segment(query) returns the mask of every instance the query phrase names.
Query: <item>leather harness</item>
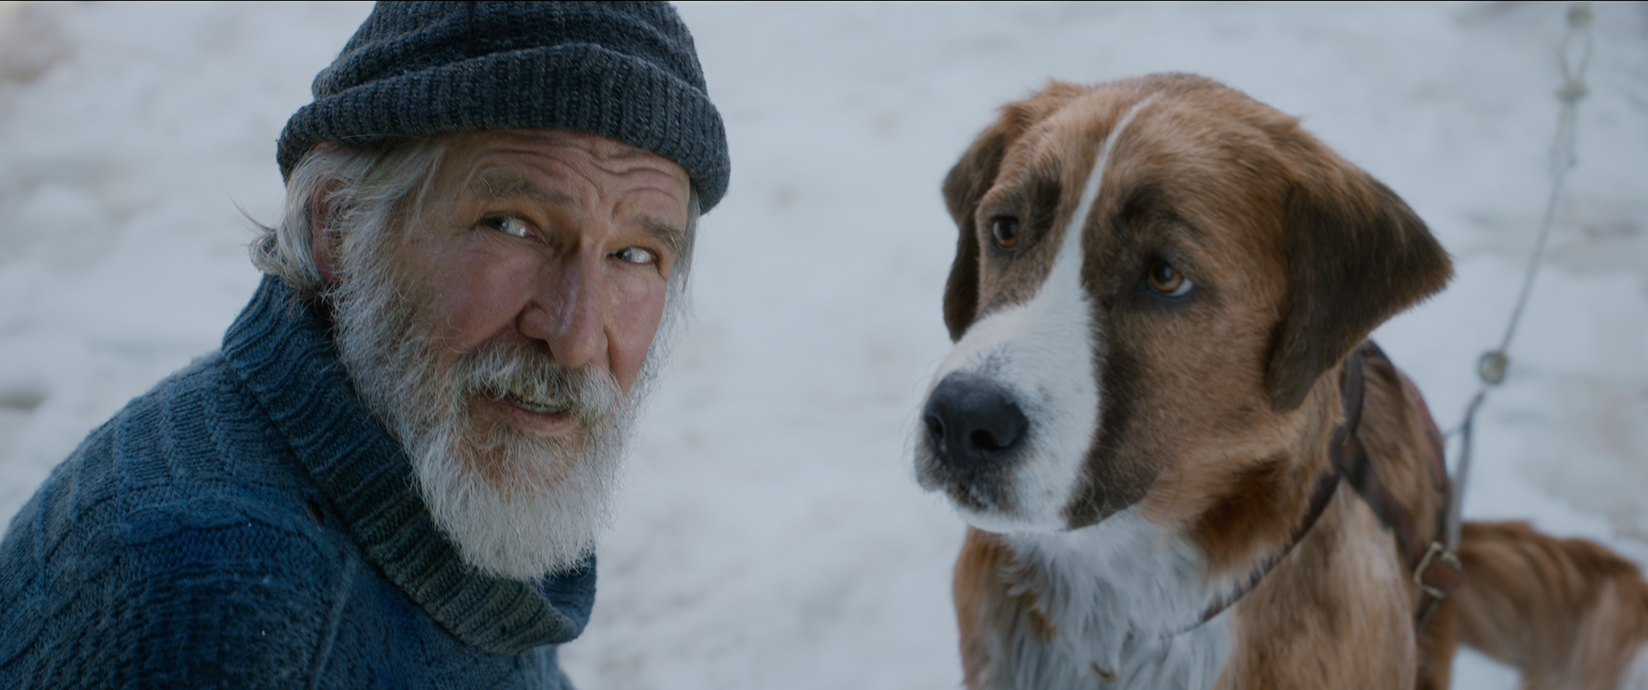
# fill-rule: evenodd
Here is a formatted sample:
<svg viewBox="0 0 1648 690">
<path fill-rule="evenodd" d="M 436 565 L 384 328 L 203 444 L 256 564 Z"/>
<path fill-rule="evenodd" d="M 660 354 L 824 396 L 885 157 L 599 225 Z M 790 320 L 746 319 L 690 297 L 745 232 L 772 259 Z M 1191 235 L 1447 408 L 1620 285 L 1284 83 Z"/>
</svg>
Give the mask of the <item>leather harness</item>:
<svg viewBox="0 0 1648 690">
<path fill-rule="evenodd" d="M 1260 565 L 1243 585 L 1212 604 L 1189 630 L 1209 621 L 1246 594 L 1303 539 L 1330 503 L 1341 480 L 1351 485 L 1393 535 L 1422 594 L 1415 618 L 1415 629 L 1421 628 L 1437 604 L 1464 581 L 1460 561 L 1445 540 L 1449 486 L 1445 468 L 1442 437 L 1416 387 L 1392 365 L 1386 354 L 1371 341 L 1366 341 L 1349 353 L 1342 383 L 1345 422 L 1336 428 L 1328 450 L 1330 466 L 1319 478 L 1302 521 L 1293 529 L 1289 544 Z M 1413 517 L 1379 479 L 1367 450 L 1357 435 L 1364 401 L 1364 382 L 1369 361 L 1390 368 L 1401 383 L 1404 394 L 1425 421 L 1432 478 L 1441 496 L 1432 540 L 1423 540 L 1416 531 Z"/>
<path fill-rule="evenodd" d="M 1366 341 L 1353 352 L 1347 365 L 1346 382 L 1355 388 L 1355 417 L 1348 412 L 1343 450 L 1329 454 L 1336 470 L 1343 475 L 1389 530 L 1393 532 L 1422 595 L 1415 619 L 1416 628 L 1422 626 L 1437 604 L 1463 583 L 1462 567 L 1451 545 L 1445 544 L 1447 529 L 1447 506 L 1451 489 L 1444 464 L 1443 439 L 1423 399 L 1412 382 L 1397 370 L 1382 350 L 1371 341 Z M 1362 382 L 1367 364 L 1364 359 L 1391 368 L 1400 382 L 1405 397 L 1413 404 L 1424 421 L 1432 479 L 1441 499 L 1435 512 L 1435 526 L 1432 539 L 1422 540 L 1408 512 L 1377 477 L 1365 447 L 1355 433 L 1363 398 Z M 1350 405 L 1351 391 L 1346 391 L 1346 404 Z M 1351 456 L 1349 463 L 1344 462 L 1348 452 Z"/>
</svg>

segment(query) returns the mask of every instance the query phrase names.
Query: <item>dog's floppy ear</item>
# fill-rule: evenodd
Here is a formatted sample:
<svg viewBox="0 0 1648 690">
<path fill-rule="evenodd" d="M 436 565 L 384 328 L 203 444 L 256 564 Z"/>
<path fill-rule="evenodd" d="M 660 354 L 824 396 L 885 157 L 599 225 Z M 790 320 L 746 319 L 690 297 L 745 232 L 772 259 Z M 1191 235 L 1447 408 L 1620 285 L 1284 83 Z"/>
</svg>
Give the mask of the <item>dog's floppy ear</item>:
<svg viewBox="0 0 1648 690">
<path fill-rule="evenodd" d="M 1326 165 L 1305 171 L 1291 182 L 1284 205 L 1283 238 L 1288 284 L 1284 312 L 1268 364 L 1267 387 L 1273 409 L 1280 412 L 1300 406 L 1315 382 L 1383 321 L 1441 289 L 1452 275 L 1451 260 L 1423 222 L 1392 190 L 1362 171 L 1327 152 Z"/>
<path fill-rule="evenodd" d="M 974 232 L 974 218 L 983 195 L 994 185 L 1008 147 L 1031 126 L 1083 91 L 1081 86 L 1055 81 L 1030 98 L 1003 106 L 999 118 L 982 132 L 945 177 L 942 189 L 949 212 L 959 230 L 957 252 L 947 281 L 944 299 L 944 319 L 952 341 L 957 340 L 977 316 L 979 275 L 979 241 Z"/>
</svg>

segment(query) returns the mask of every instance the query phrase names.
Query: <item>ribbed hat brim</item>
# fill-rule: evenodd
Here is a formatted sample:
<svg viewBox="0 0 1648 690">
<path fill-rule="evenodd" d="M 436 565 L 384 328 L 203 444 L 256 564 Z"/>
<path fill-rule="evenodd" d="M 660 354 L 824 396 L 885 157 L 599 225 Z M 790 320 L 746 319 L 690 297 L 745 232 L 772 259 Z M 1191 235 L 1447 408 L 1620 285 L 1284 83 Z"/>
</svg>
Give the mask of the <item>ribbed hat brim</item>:
<svg viewBox="0 0 1648 690">
<path fill-rule="evenodd" d="M 705 93 L 647 62 L 594 44 L 573 44 L 492 54 L 371 81 L 319 99 L 301 108 L 289 121 L 280 138 L 277 158 L 284 178 L 311 147 L 320 142 L 367 143 L 444 133 L 498 129 L 572 129 L 600 134 L 672 159 L 686 170 L 699 195 L 700 208 L 707 212 L 725 194 L 730 176 L 726 153 L 715 144 L 726 141 L 723 121 Z M 531 93 L 525 98 L 506 97 L 511 93 Z"/>
</svg>

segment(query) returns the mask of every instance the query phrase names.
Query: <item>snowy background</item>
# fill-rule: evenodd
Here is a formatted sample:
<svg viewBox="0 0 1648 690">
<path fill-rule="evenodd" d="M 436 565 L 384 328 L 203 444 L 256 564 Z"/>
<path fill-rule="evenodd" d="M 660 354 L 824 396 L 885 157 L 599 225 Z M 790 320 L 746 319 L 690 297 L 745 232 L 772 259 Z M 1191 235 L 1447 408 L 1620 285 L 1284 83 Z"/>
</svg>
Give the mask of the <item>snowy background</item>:
<svg viewBox="0 0 1648 690">
<path fill-rule="evenodd" d="M 734 170 L 730 195 L 704 221 L 694 274 L 695 321 L 644 424 L 621 522 L 602 548 L 601 595 L 587 634 L 562 652 L 567 670 L 583 688 L 956 688 L 960 678 L 948 575 L 963 529 L 941 500 L 915 488 L 906 449 L 927 378 L 948 348 L 938 303 L 955 240 L 937 189 L 944 173 L 1000 104 L 1055 78 L 1087 82 L 1173 69 L 1211 75 L 1290 113 L 1411 202 L 1456 257 L 1459 276 L 1447 292 L 1377 333 L 1386 350 L 1422 385 L 1444 429 L 1454 425 L 1475 385 L 1474 358 L 1500 338 L 1546 200 L 1564 7 L 1558 4 L 730 5 L 681 5 L 730 133 Z M 0 521 L 8 518 L 85 433 L 166 374 L 215 346 L 259 279 L 245 257 L 250 221 L 274 222 L 282 192 L 273 154 L 277 132 L 370 8 L 360 4 L 23 5 L 0 2 Z M 1581 105 L 1578 158 L 1546 264 L 1512 350 L 1512 371 L 1481 416 L 1468 516 L 1528 519 L 1553 533 L 1594 537 L 1644 563 L 1648 552 L 1648 4 L 1598 4 L 1589 96 Z M 1459 688 L 1513 688 L 1508 671 L 1468 654 L 1455 672 Z"/>
</svg>

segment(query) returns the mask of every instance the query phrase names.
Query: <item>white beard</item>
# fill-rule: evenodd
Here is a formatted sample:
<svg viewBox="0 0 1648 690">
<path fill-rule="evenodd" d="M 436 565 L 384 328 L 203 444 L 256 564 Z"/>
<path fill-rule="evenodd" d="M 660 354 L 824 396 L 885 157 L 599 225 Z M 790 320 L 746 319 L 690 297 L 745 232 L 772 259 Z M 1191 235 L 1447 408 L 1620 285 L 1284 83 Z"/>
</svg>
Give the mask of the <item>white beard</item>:
<svg viewBox="0 0 1648 690">
<path fill-rule="evenodd" d="M 339 284 L 331 293 L 340 356 L 366 406 L 386 425 L 410 456 L 420 493 L 435 523 L 456 546 L 463 560 L 489 575 L 523 581 L 567 571 L 581 565 L 612 521 L 623 455 L 639 405 L 656 376 L 657 352 L 651 352 L 627 398 L 609 372 L 593 367 L 570 370 L 554 365 L 542 350 L 485 342 L 442 372 L 437 355 L 445 349 L 430 333 L 414 296 L 419 292 L 392 267 L 384 242 L 366 241 L 345 249 Z M 507 396 L 569 411 L 582 429 L 566 438 L 544 439 L 529 436 L 506 423 L 477 419 L 469 410 L 485 396 Z"/>
</svg>

